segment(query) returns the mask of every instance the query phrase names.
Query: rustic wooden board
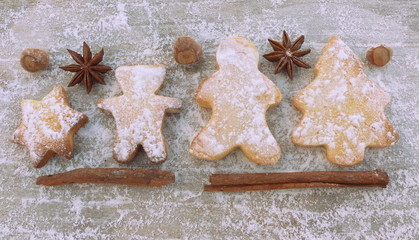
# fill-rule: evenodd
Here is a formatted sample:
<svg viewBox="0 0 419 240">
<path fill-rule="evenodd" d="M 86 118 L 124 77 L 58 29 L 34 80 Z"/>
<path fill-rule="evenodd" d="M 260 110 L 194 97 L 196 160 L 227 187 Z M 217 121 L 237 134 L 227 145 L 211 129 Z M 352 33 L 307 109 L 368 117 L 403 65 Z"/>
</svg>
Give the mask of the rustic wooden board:
<svg viewBox="0 0 419 240">
<path fill-rule="evenodd" d="M 0 235 L 2 239 L 55 239 L 59 238 L 78 239 L 179 239 L 364 239 L 419 239 L 419 205 L 418 130 L 419 100 L 417 96 L 419 63 L 419 1 L 351 1 L 345 4 L 338 0 L 276 1 L 169 1 L 105 0 L 100 2 L 89 0 L 21 0 L 2 0 L 0 5 L 0 128 L 4 132 L 0 136 Z M 280 162 L 272 166 L 259 166 L 248 161 L 239 150 L 220 161 L 210 162 L 193 158 L 187 151 L 190 141 L 196 132 L 208 121 L 210 112 L 198 107 L 192 96 L 200 81 L 216 71 L 214 56 L 218 42 L 229 36 L 242 36 L 252 41 L 262 54 L 271 50 L 266 38 L 280 39 L 281 30 L 287 30 L 293 40 L 303 33 L 306 37 L 305 47 L 313 50 L 305 59 L 313 66 L 330 35 L 338 35 L 365 61 L 365 52 L 370 47 L 381 44 L 390 45 L 394 50 L 393 60 L 382 69 L 366 64 L 365 73 L 392 95 L 392 102 L 386 109 L 386 114 L 401 135 L 400 141 L 393 148 L 367 149 L 364 163 L 344 170 L 359 170 L 384 169 L 390 176 L 390 185 L 385 189 L 314 189 L 235 193 L 203 193 L 203 185 L 208 183 L 208 176 L 213 173 L 343 170 L 327 161 L 323 149 L 298 147 L 292 144 L 289 136 L 302 115 L 291 105 L 291 98 L 313 79 L 312 70 L 297 69 L 295 80 L 290 81 L 284 74 L 274 75 L 272 63 L 260 58 L 260 70 L 276 83 L 283 94 L 283 99 L 279 106 L 268 110 L 268 124 L 284 151 Z M 181 98 L 185 104 L 182 113 L 167 115 L 164 132 L 168 145 L 169 161 L 157 166 L 149 163 L 144 153 L 140 153 L 127 167 L 136 168 L 157 168 L 176 172 L 177 183 L 160 188 L 85 184 L 54 187 L 35 186 L 36 177 L 84 167 L 125 167 L 112 159 L 112 148 L 115 125 L 113 119 L 98 110 L 95 103 L 98 99 L 114 96 L 121 93 L 112 71 L 106 76 L 107 86 L 95 85 L 90 95 L 86 95 L 83 86 L 67 88 L 72 106 L 88 115 L 90 122 L 76 134 L 75 157 L 69 161 L 57 156 L 41 169 L 33 169 L 29 163 L 27 150 L 8 141 L 21 120 L 19 102 L 23 99 L 40 99 L 56 85 L 67 85 L 72 75 L 57 68 L 72 63 L 67 48 L 80 52 L 83 41 L 89 42 L 94 53 L 105 47 L 104 63 L 114 68 L 123 65 L 164 63 L 167 67 L 166 83 L 160 94 Z M 204 60 L 196 66 L 178 66 L 172 56 L 172 45 L 175 39 L 183 35 L 191 36 L 203 45 Z M 51 54 L 51 64 L 46 71 L 30 74 L 21 69 L 18 61 L 20 52 L 27 47 L 43 48 Z"/>
</svg>

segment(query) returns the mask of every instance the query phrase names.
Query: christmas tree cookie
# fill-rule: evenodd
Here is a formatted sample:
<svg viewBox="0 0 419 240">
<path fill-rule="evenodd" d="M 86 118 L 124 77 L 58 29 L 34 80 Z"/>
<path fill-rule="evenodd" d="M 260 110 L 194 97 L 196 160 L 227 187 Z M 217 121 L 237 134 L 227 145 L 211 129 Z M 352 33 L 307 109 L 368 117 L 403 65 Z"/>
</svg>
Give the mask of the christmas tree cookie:
<svg viewBox="0 0 419 240">
<path fill-rule="evenodd" d="M 333 163 L 343 166 L 351 166 L 363 162 L 365 147 L 386 147 L 396 143 L 399 136 L 384 114 L 384 108 L 390 101 L 390 96 L 382 89 L 368 78 L 363 71 L 363 65 L 360 60 L 344 42 L 337 37 L 333 35 L 326 46 L 314 69 L 315 79 L 294 98 L 294 104 L 303 114 L 302 120 L 292 135 L 292 140 L 295 144 L 303 146 L 325 146 L 327 155 L 327 159 Z"/>
<path fill-rule="evenodd" d="M 199 158 L 209 160 L 219 160 L 235 149 L 240 148 L 249 160 L 259 164 L 274 164 L 279 160 L 281 153 L 280 147 L 269 130 L 265 117 L 267 109 L 278 104 L 281 99 L 281 93 L 272 81 L 259 71 L 258 66 L 259 55 L 255 46 L 245 38 L 228 38 L 221 43 L 216 54 L 217 63 L 219 70 L 201 83 L 194 96 L 201 107 L 212 109 L 212 115 L 207 125 L 196 135 L 191 144 L 189 152 Z"/>
</svg>

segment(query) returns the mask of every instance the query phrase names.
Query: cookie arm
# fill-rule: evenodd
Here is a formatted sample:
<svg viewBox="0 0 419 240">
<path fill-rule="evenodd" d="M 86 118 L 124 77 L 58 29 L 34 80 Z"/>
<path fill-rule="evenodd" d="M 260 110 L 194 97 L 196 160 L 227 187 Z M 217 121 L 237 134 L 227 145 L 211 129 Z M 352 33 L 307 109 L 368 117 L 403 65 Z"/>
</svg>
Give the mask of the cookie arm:
<svg viewBox="0 0 419 240">
<path fill-rule="evenodd" d="M 165 112 L 172 113 L 176 113 L 181 111 L 182 107 L 182 101 L 181 99 L 168 97 L 162 96 L 158 96 L 159 98 L 159 102 L 164 106 L 165 110 Z"/>
<path fill-rule="evenodd" d="M 268 89 L 268 100 L 269 98 L 268 104 L 270 104 L 270 106 L 278 105 L 282 98 L 282 95 L 280 91 L 277 87 L 269 78 L 264 75 L 263 78 Z"/>
<path fill-rule="evenodd" d="M 97 105 L 99 109 L 100 109 L 106 113 L 107 113 L 111 114 L 111 110 L 110 105 L 111 107 L 113 100 L 114 102 L 114 98 L 109 98 L 107 99 L 100 99 L 97 101 Z"/>
<path fill-rule="evenodd" d="M 216 84 L 213 79 L 214 79 L 214 75 L 213 75 L 204 80 L 200 85 L 197 90 L 195 94 L 195 98 L 198 103 L 201 107 L 208 108 L 212 107 L 211 106 L 212 99 L 214 98 L 213 93 L 216 92 L 215 88 Z"/>
</svg>

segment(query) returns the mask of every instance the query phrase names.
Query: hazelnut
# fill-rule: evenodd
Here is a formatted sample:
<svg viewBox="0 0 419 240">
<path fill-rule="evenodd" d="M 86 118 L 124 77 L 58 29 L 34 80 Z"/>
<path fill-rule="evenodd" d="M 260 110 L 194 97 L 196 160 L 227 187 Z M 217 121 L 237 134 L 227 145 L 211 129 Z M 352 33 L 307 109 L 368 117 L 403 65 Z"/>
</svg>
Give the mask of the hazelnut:
<svg viewBox="0 0 419 240">
<path fill-rule="evenodd" d="M 383 66 L 389 62 L 393 54 L 393 50 L 390 48 L 383 45 L 380 45 L 380 46 L 372 48 L 371 48 L 367 51 L 366 56 L 367 60 L 372 64 L 378 66 Z"/>
<path fill-rule="evenodd" d="M 43 70 L 48 66 L 49 62 L 49 58 L 48 53 L 40 49 L 28 48 L 21 53 L 20 61 L 21 65 L 26 71 L 31 72 L 36 72 L 38 71 Z"/>
<path fill-rule="evenodd" d="M 200 61 L 202 57 L 202 49 L 200 45 L 193 39 L 189 37 L 180 37 L 175 41 L 174 46 L 174 57 L 176 62 L 182 64 L 189 64 L 196 63 Z"/>
</svg>

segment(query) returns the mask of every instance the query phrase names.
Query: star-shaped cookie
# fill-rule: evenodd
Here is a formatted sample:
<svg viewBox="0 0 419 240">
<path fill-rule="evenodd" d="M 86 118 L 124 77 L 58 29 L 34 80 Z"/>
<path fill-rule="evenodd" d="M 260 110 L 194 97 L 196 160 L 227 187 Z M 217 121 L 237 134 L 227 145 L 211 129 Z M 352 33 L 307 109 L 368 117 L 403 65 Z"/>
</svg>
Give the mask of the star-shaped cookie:
<svg viewBox="0 0 419 240">
<path fill-rule="evenodd" d="M 384 114 L 384 108 L 390 101 L 390 95 L 367 77 L 363 70 L 363 64 L 351 49 L 341 40 L 333 35 L 325 47 L 314 69 L 315 79 L 294 98 L 294 105 L 303 113 L 303 117 L 299 125 L 292 134 L 292 139 L 295 144 L 305 146 L 325 146 L 328 160 L 342 166 L 351 166 L 363 162 L 365 147 L 385 147 L 395 144 L 400 137 Z"/>
<path fill-rule="evenodd" d="M 113 157 L 119 162 L 124 163 L 131 161 L 135 156 L 138 150 L 139 145 L 142 145 L 150 161 L 154 163 L 160 163 L 167 159 L 167 153 L 165 141 L 162 132 L 162 126 L 164 117 L 167 112 L 172 113 L 180 111 L 182 103 L 180 99 L 156 95 L 163 85 L 164 78 L 166 71 L 164 65 L 138 65 L 134 66 L 124 66 L 120 67 L 115 71 L 117 80 L 123 92 L 123 95 L 116 97 L 98 100 L 98 107 L 106 112 L 111 113 L 115 119 L 117 131 Z"/>
<path fill-rule="evenodd" d="M 68 159 L 71 158 L 73 150 L 73 136 L 88 120 L 87 116 L 70 108 L 66 92 L 62 86 L 56 87 L 40 101 L 32 100 L 24 100 L 21 102 L 22 116 L 22 123 L 13 134 L 12 141 L 25 146 L 29 149 L 31 160 L 34 167 L 38 168 L 44 166 L 56 153 Z"/>
</svg>

